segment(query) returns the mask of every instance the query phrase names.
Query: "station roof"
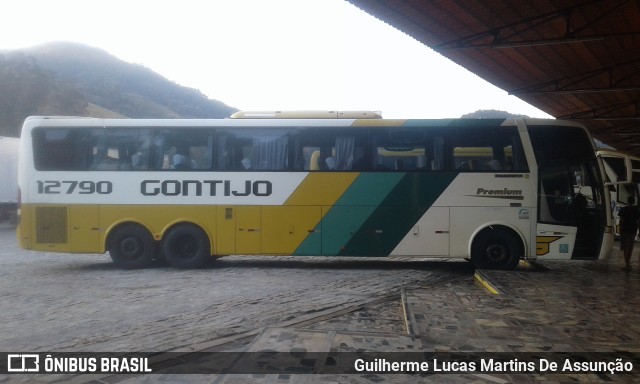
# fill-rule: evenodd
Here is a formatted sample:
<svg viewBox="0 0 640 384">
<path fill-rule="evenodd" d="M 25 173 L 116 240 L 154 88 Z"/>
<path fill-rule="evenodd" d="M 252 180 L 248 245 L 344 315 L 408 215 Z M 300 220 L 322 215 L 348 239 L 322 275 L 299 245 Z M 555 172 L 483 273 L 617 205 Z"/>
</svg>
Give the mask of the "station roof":
<svg viewBox="0 0 640 384">
<path fill-rule="evenodd" d="M 493 84 L 557 118 L 582 121 L 596 138 L 617 149 L 640 155 L 640 0 L 547 0 L 525 1 L 497 0 L 348 0 L 349 2 L 407 34 Z"/>
</svg>

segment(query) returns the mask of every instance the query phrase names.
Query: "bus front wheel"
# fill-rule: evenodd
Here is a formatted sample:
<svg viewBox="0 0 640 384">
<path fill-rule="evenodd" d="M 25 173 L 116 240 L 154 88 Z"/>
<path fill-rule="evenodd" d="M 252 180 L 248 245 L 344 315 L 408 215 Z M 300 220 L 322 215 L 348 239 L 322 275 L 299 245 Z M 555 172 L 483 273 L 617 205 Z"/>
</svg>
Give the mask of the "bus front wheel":
<svg viewBox="0 0 640 384">
<path fill-rule="evenodd" d="M 113 233 L 109 236 L 108 249 L 113 262 L 118 266 L 127 269 L 132 269 L 143 268 L 149 265 L 155 255 L 155 243 L 153 238 L 149 232 L 144 228 L 138 225 L 132 224 L 128 224 L 115 229 Z"/>
<path fill-rule="evenodd" d="M 497 228 L 495 229 L 487 229 L 481 232 L 476 238 L 473 243 L 471 251 L 471 260 L 478 269 L 513 270 L 518 264 L 523 252 L 523 247 L 519 238 L 514 234 L 504 229 Z"/>
<path fill-rule="evenodd" d="M 177 268 L 199 268 L 205 265 L 205 263 L 211 259 L 211 250 L 208 237 L 202 229 L 196 226 L 188 224 L 181 224 L 171 229 L 164 238 L 162 248 L 162 253 L 166 260 L 173 266 Z"/>
</svg>

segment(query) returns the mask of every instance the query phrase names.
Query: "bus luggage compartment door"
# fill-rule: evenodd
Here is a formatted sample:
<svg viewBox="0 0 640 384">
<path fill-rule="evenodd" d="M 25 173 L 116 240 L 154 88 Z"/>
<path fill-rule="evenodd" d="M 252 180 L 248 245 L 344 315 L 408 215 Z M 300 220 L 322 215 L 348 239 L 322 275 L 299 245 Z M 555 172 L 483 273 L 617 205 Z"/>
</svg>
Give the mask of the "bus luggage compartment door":
<svg viewBox="0 0 640 384">
<path fill-rule="evenodd" d="M 321 251 L 321 233 L 316 227 L 320 221 L 321 217 L 321 206 L 263 206 L 262 211 L 261 252 L 265 254 L 290 255 L 292 254 L 301 255 L 320 255 Z"/>
<path fill-rule="evenodd" d="M 99 239 L 100 235 L 99 226 L 99 205 L 74 205 L 69 208 L 69 225 L 71 241 L 71 251 L 75 253 L 97 253 L 101 251 L 99 246 L 100 242 Z"/>
<path fill-rule="evenodd" d="M 449 256 L 450 231 L 449 222 L 450 216 L 449 211 L 449 207 L 430 207 L 415 225 L 411 229 L 393 251 L 391 255 L 408 256 Z"/>
<path fill-rule="evenodd" d="M 246 254 L 248 255 L 261 253 L 261 206 L 238 206 L 235 208 L 236 218 L 236 254 Z"/>
</svg>

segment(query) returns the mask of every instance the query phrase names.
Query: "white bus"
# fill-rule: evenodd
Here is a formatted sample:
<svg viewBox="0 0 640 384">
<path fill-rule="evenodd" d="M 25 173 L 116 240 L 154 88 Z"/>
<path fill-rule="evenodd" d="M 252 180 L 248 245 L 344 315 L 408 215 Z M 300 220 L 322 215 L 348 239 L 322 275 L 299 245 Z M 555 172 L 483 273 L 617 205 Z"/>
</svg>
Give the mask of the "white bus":
<svg viewBox="0 0 640 384">
<path fill-rule="evenodd" d="M 369 118 L 372 114 L 316 114 L 309 120 L 302 114 L 242 114 L 231 119 L 205 120 L 169 120 L 30 117 L 23 125 L 19 171 L 21 202 L 18 237 L 21 248 L 40 251 L 101 254 L 108 251 L 118 267 L 141 268 L 160 256 L 179 269 L 201 267 L 213 256 L 256 254 L 314 256 L 427 256 L 469 259 L 479 268 L 513 269 L 521 259 L 597 259 L 611 250 L 612 240 L 609 194 L 604 192 L 604 173 L 589 133 L 578 124 L 553 120 L 479 119 L 395 120 Z"/>
<path fill-rule="evenodd" d="M 602 159 L 605 171 L 605 184 L 609 190 L 613 217 L 614 217 L 615 229 L 614 235 L 618 237 L 620 233 L 618 211 L 628 204 L 629 198 L 633 198 L 638 204 L 640 195 L 639 191 L 640 175 L 640 157 L 635 156 L 616 150 L 609 150 L 601 149 L 596 153 Z"/>
<path fill-rule="evenodd" d="M 0 221 L 7 219 L 15 219 L 18 195 L 17 179 L 19 139 L 10 137 L 0 137 Z"/>
</svg>

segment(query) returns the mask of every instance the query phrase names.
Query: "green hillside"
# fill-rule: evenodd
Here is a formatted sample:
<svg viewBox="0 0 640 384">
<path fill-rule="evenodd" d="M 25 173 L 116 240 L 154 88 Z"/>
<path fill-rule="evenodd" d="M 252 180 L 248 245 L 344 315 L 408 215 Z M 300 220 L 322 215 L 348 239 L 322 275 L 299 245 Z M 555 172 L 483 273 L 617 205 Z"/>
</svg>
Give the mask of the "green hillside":
<svg viewBox="0 0 640 384">
<path fill-rule="evenodd" d="M 237 110 L 219 101 L 210 99 L 197 90 L 181 86 L 140 65 L 124 62 L 102 50 L 74 43 L 53 43 L 26 50 L 0 52 L 0 136 L 18 136 L 22 122 L 28 115 L 67 115 L 101 117 L 162 118 L 220 118 L 227 117 Z"/>
</svg>

